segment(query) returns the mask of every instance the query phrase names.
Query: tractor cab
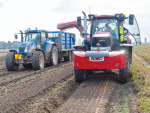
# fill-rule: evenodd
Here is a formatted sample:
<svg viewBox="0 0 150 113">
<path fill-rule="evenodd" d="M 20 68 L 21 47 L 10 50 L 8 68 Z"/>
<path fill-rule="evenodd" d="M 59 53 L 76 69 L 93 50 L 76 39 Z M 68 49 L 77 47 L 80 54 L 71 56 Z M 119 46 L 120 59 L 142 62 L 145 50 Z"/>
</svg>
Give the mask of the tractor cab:
<svg viewBox="0 0 150 113">
<path fill-rule="evenodd" d="M 109 50 L 114 50 L 119 47 L 118 46 L 118 45 L 123 44 L 131 44 L 131 39 L 135 41 L 137 45 L 140 45 L 141 43 L 140 33 L 139 29 L 135 16 L 131 14 L 127 18 L 125 14 L 119 13 L 121 14 L 109 15 L 101 15 L 89 14 L 89 19 L 86 19 L 86 16 L 84 16 L 84 30 L 82 34 L 83 34 L 84 42 L 85 44 L 83 45 L 86 45 L 87 39 L 87 35 L 90 35 L 90 44 L 87 45 L 88 50 L 93 51 L 97 50 L 97 44 L 100 44 L 100 50 L 106 50 L 111 51 Z M 90 34 L 88 34 L 86 28 L 87 30 L 86 22 L 89 21 L 90 21 L 91 25 Z M 80 18 L 78 17 L 77 21 L 77 25 L 81 25 Z M 123 41 L 122 41 L 121 37 L 125 37 Z M 123 28 L 122 29 L 122 30 L 119 29 Z"/>
<path fill-rule="evenodd" d="M 42 30 L 32 30 L 28 29 L 24 32 L 26 33 L 22 33 L 21 31 L 21 38 L 22 42 L 18 47 L 18 53 L 31 53 L 36 49 L 40 49 L 44 51 L 45 47 L 44 49 L 45 46 L 44 46 L 46 42 L 48 39 L 48 32 L 50 31 Z M 16 40 L 18 36 L 16 34 L 15 36 Z M 23 36 L 24 34 L 24 38 Z"/>
</svg>

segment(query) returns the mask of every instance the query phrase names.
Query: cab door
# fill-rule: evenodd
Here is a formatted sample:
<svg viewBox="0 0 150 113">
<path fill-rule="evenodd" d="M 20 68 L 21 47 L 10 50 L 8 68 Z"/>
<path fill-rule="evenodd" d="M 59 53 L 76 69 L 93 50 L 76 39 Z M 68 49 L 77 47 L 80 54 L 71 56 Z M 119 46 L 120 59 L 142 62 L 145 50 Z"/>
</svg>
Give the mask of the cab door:
<svg viewBox="0 0 150 113">
<path fill-rule="evenodd" d="M 41 32 L 41 46 L 43 51 L 45 51 L 46 38 L 46 36 L 45 32 Z"/>
<path fill-rule="evenodd" d="M 124 26 L 127 30 L 128 28 L 129 34 L 129 38 L 133 40 L 133 42 L 134 40 L 136 45 L 141 45 L 141 39 L 140 32 L 137 21 L 134 15 L 129 15 L 129 18 L 125 20 L 125 22 Z"/>
</svg>

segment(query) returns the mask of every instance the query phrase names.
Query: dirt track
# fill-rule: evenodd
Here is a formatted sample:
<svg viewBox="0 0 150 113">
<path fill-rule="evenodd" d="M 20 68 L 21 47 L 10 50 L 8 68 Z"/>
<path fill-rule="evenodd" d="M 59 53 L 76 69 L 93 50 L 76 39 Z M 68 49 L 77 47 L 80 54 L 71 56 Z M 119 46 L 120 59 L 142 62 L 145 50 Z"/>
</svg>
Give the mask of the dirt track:
<svg viewBox="0 0 150 113">
<path fill-rule="evenodd" d="M 0 85 L 6 87 L 1 87 L 0 94 L 0 113 L 6 113 L 4 112 L 13 113 L 31 113 L 29 112 L 38 113 L 46 112 L 61 113 L 117 113 L 121 112 L 132 113 L 137 113 L 135 101 L 136 97 L 136 92 L 134 92 L 130 81 L 126 84 L 121 84 L 117 83 L 118 74 L 118 70 L 114 70 L 114 71 L 110 73 L 96 72 L 85 81 L 81 84 L 75 83 L 74 76 L 73 63 L 65 63 L 63 62 L 56 67 L 52 67 L 46 68 L 40 71 L 34 71 L 31 69 L 27 69 L 27 70 L 22 67 L 20 67 L 19 71 L 15 72 L 8 72 L 5 68 L 5 62 L 4 61 L 0 63 L 4 64 L 1 68 L 0 77 Z M 20 79 L 23 75 L 26 78 Z M 25 76 L 29 75 L 29 77 Z M 18 79 L 17 81 L 14 80 Z"/>
</svg>

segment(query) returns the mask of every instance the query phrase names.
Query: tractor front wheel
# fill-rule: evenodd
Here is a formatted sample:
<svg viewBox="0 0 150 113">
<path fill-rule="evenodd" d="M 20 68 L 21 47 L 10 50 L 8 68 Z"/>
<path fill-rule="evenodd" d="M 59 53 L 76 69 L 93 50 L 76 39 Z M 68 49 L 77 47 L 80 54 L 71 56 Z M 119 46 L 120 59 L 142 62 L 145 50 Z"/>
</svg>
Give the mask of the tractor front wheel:
<svg viewBox="0 0 150 113">
<path fill-rule="evenodd" d="M 44 56 L 42 51 L 36 51 L 33 53 L 32 60 L 32 64 L 33 70 L 39 70 L 44 68 Z"/>
<path fill-rule="evenodd" d="M 6 62 L 5 63 L 8 71 L 14 71 L 18 70 L 19 66 L 19 64 L 14 63 L 15 57 L 15 52 L 9 52 L 6 56 L 6 61 L 5 59 Z"/>
<path fill-rule="evenodd" d="M 75 74 L 75 78 L 76 82 L 80 83 L 84 81 L 86 78 L 86 70 L 82 69 L 74 69 Z"/>
<path fill-rule="evenodd" d="M 126 50 L 126 67 L 121 69 L 119 69 L 119 77 L 118 82 L 123 83 L 127 83 L 128 79 L 128 77 L 129 65 L 130 65 L 129 62 L 128 50 Z"/>
</svg>

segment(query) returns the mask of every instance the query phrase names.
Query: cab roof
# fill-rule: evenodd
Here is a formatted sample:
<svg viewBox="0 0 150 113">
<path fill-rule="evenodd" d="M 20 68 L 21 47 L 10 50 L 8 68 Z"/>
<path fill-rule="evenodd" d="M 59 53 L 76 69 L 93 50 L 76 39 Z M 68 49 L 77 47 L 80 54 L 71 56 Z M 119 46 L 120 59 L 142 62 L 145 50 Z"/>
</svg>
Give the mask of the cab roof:
<svg viewBox="0 0 150 113">
<path fill-rule="evenodd" d="M 26 30 L 25 32 L 27 33 L 34 32 L 51 32 L 47 30 Z"/>
</svg>

